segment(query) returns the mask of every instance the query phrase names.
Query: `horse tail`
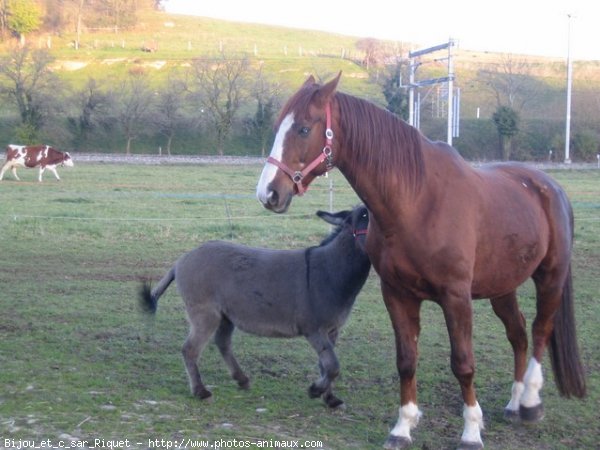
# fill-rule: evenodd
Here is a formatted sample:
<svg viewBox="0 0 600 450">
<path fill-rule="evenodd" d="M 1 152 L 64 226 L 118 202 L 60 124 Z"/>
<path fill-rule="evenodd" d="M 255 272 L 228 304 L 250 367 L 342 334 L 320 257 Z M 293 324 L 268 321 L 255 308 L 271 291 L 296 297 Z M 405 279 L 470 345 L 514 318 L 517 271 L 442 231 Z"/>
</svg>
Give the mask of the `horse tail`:
<svg viewBox="0 0 600 450">
<path fill-rule="evenodd" d="M 554 318 L 554 329 L 550 339 L 550 358 L 556 384 L 560 394 L 568 398 L 572 396 L 583 398 L 586 394 L 586 382 L 584 369 L 580 358 L 576 335 L 571 268 L 570 264 L 567 275 L 564 283 L 561 304 Z"/>
<path fill-rule="evenodd" d="M 159 298 L 160 298 L 175 278 L 175 267 L 172 267 L 159 282 L 153 290 L 149 281 L 143 282 L 139 294 L 140 307 L 146 312 L 154 314 L 156 312 Z"/>
</svg>

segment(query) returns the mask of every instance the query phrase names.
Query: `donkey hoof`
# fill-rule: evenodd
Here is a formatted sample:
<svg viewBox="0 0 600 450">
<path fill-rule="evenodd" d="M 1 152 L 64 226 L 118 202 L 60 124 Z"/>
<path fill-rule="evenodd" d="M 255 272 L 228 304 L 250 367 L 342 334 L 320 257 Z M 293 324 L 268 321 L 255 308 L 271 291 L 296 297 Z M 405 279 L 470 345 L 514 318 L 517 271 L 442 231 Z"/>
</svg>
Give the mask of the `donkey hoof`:
<svg viewBox="0 0 600 450">
<path fill-rule="evenodd" d="M 212 401 L 212 393 L 208 390 L 204 388 L 196 388 L 193 393 L 194 397 L 199 398 L 197 399 L 208 401 L 208 402 Z"/>
<path fill-rule="evenodd" d="M 536 423 L 542 420 L 544 416 L 544 410 L 543 405 L 541 402 L 540 404 L 532 407 L 526 407 L 521 405 L 519 409 L 519 415 L 522 422 L 526 424 L 531 424 Z"/>
<path fill-rule="evenodd" d="M 461 441 L 461 442 L 457 450 L 480 450 L 484 448 L 483 443 L 481 442 L 469 442 Z"/>
<path fill-rule="evenodd" d="M 316 398 L 320 397 L 324 392 L 326 390 L 319 387 L 314 383 L 312 384 L 311 384 L 308 390 L 308 394 L 310 398 Z"/>
<path fill-rule="evenodd" d="M 342 399 L 338 398 L 334 395 L 330 394 L 323 399 L 327 405 L 328 406 L 332 409 L 341 409 L 345 408 L 346 405 Z"/>
<path fill-rule="evenodd" d="M 519 410 L 514 410 L 506 408 L 504 410 L 504 419 L 505 419 L 510 422 L 518 422 L 520 418 Z"/>
<path fill-rule="evenodd" d="M 327 406 L 332 409 L 344 409 L 345 405 L 344 401 L 336 397 L 336 396 L 332 394 L 329 394 L 324 396 L 324 400 Z"/>
<path fill-rule="evenodd" d="M 238 385 L 240 389 L 244 390 L 248 390 L 250 387 L 250 380 L 248 377 L 244 377 L 243 379 L 238 380 Z"/>
<path fill-rule="evenodd" d="M 405 449 L 411 446 L 412 440 L 409 438 L 402 436 L 389 435 L 384 444 L 383 448 L 387 450 L 400 450 Z"/>
</svg>

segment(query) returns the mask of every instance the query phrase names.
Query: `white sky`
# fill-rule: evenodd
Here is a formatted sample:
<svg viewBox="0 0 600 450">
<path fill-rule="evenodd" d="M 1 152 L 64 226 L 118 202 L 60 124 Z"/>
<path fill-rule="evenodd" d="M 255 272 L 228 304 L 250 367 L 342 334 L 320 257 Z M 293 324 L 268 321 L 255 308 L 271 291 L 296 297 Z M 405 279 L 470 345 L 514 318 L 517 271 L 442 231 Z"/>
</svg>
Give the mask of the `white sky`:
<svg viewBox="0 0 600 450">
<path fill-rule="evenodd" d="M 164 4 L 168 12 L 217 18 L 235 21 L 251 22 L 325 31 L 347 35 L 413 42 L 424 48 L 443 43 L 452 38 L 458 41 L 459 49 L 563 57 L 567 56 L 568 13 L 575 17 L 571 21 L 571 54 L 574 59 L 587 59 L 600 60 L 600 0 L 410 0 L 298 0 L 294 1 L 256 0 L 166 0 Z"/>
</svg>

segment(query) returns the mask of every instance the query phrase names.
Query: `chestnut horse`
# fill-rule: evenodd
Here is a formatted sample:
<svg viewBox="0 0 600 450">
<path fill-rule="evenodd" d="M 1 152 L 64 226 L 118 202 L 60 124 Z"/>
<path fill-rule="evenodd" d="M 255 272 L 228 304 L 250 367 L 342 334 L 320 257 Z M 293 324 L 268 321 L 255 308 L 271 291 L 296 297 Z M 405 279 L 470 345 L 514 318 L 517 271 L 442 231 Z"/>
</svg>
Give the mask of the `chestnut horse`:
<svg viewBox="0 0 600 450">
<path fill-rule="evenodd" d="M 502 321 L 514 353 L 514 383 L 505 414 L 529 422 L 540 420 L 544 414 L 540 392 L 543 382 L 541 363 L 545 349 L 549 345 L 552 365 L 558 390 L 564 396 L 584 397 L 586 391 L 584 371 L 580 359 L 576 340 L 570 263 L 573 240 L 573 215 L 570 203 L 563 189 L 545 173 L 517 163 L 491 164 L 478 169 L 465 162 L 455 149 L 443 143 L 430 141 L 417 130 L 390 113 L 364 100 L 336 91 L 341 72 L 334 80 L 320 86 L 311 75 L 285 105 L 278 120 L 274 144 L 257 186 L 257 198 L 267 208 L 278 213 L 286 212 L 295 194 L 302 194 L 314 178 L 335 167 L 341 171 L 370 211 L 370 221 L 366 243 L 368 254 L 380 277 L 383 297 L 394 328 L 400 384 L 399 418 L 384 445 L 388 449 L 401 449 L 412 445 L 410 430 L 418 424 L 421 413 L 417 405 L 416 373 L 421 301 L 428 299 L 440 305 L 444 315 L 451 345 L 451 368 L 459 383 L 464 401 L 464 428 L 459 449 L 483 449 L 480 432 L 483 428 L 483 416 L 473 386 L 475 367 L 472 343 L 472 299 L 489 298 L 495 313 Z M 524 319 L 517 304 L 516 289 L 530 277 L 535 282 L 537 312 L 532 328 L 533 354 L 527 363 L 527 336 Z"/>
</svg>

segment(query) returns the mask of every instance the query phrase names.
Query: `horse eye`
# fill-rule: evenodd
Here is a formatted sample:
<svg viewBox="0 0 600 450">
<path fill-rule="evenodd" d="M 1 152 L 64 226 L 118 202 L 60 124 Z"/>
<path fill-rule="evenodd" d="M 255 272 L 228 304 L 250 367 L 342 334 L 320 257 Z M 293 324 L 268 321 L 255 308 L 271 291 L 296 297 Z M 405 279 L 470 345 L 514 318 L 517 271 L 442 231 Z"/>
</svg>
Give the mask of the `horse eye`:
<svg viewBox="0 0 600 450">
<path fill-rule="evenodd" d="M 301 129 L 300 127 L 299 134 L 300 136 L 305 137 L 310 133 L 310 128 L 308 127 L 302 127 Z"/>
</svg>

